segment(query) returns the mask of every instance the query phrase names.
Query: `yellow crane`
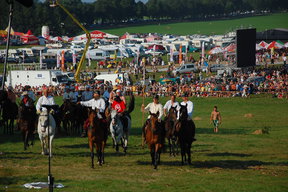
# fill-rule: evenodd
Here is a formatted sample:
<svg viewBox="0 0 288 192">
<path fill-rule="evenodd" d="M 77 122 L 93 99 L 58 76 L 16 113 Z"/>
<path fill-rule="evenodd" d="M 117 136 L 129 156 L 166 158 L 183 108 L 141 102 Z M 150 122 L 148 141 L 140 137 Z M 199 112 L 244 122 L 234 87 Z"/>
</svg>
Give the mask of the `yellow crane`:
<svg viewBox="0 0 288 192">
<path fill-rule="evenodd" d="M 79 77 L 82 66 L 85 60 L 86 54 L 87 51 L 90 43 L 91 37 L 90 32 L 74 17 L 64 6 L 60 4 L 58 0 L 52 0 L 50 6 L 50 7 L 54 7 L 58 6 L 63 9 L 66 14 L 83 30 L 86 34 L 87 40 L 82 56 L 79 63 L 76 71 L 74 77 L 75 75 L 75 80 L 78 82 L 80 82 L 80 78 Z"/>
</svg>

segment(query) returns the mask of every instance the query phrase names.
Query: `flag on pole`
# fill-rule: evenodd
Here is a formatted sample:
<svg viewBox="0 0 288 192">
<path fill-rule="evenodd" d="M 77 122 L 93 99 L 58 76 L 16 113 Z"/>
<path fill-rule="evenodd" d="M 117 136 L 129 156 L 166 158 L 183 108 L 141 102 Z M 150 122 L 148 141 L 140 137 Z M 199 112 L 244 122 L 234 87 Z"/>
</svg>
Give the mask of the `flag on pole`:
<svg viewBox="0 0 288 192">
<path fill-rule="evenodd" d="M 39 55 L 40 57 L 39 58 L 40 68 L 42 69 L 43 62 L 42 59 L 42 50 L 40 50 Z"/>
<path fill-rule="evenodd" d="M 58 50 L 57 53 L 57 67 L 59 70 L 60 66 L 60 62 L 61 58 L 60 60 L 61 56 L 60 50 Z"/>
<path fill-rule="evenodd" d="M 72 54 L 73 66 L 77 65 L 76 64 L 76 53 L 75 49 L 73 49 Z"/>
<path fill-rule="evenodd" d="M 203 40 L 202 45 L 202 58 L 206 57 L 205 56 L 205 42 Z"/>
<path fill-rule="evenodd" d="M 62 50 L 61 57 L 61 68 L 63 72 L 65 69 L 65 52 L 66 51 Z"/>
<path fill-rule="evenodd" d="M 170 45 L 170 62 L 174 62 L 173 55 L 173 49 Z"/>
<path fill-rule="evenodd" d="M 179 53 L 179 63 L 181 66 L 182 62 L 182 44 L 180 44 Z"/>
</svg>

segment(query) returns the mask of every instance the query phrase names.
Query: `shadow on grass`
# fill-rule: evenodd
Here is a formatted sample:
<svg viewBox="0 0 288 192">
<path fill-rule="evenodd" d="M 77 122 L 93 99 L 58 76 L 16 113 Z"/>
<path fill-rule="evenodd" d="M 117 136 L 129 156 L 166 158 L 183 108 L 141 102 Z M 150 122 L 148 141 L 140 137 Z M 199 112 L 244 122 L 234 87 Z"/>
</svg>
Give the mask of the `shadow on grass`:
<svg viewBox="0 0 288 192">
<path fill-rule="evenodd" d="M 244 129 L 222 129 L 220 128 L 218 133 L 217 134 L 247 134 L 246 130 Z M 199 134 L 215 134 L 213 131 L 213 128 L 196 128 L 196 135 Z"/>
<path fill-rule="evenodd" d="M 210 153 L 206 155 L 209 156 L 228 156 L 243 157 L 248 157 L 253 156 L 251 154 L 247 154 L 237 153 L 233 153 L 226 152 L 222 153 Z"/>
<path fill-rule="evenodd" d="M 253 160 L 246 161 L 234 160 L 217 160 L 215 161 L 192 161 L 192 165 L 189 166 L 192 168 L 212 168 L 231 169 L 250 169 L 251 167 L 264 165 L 268 165 L 287 166 L 288 164 L 288 162 L 280 162 L 276 163 L 270 162 L 265 162 Z M 180 157 L 181 158 L 180 156 L 178 161 L 162 161 L 161 160 L 160 165 L 169 166 L 182 166 Z M 146 165 L 151 165 L 151 161 L 137 161 L 138 166 L 139 165 L 143 165 L 148 166 Z M 186 164 L 183 166 L 187 166 L 187 162 Z"/>
<path fill-rule="evenodd" d="M 13 159 L 23 160 L 26 159 L 31 159 L 31 156 L 26 156 L 28 155 L 39 155 L 40 153 L 40 152 L 38 153 L 26 151 L 22 151 L 24 152 L 4 152 L 1 156 L 0 154 L 0 159 L 10 159 L 8 160 Z M 24 154 L 25 156 L 23 156 Z"/>
</svg>

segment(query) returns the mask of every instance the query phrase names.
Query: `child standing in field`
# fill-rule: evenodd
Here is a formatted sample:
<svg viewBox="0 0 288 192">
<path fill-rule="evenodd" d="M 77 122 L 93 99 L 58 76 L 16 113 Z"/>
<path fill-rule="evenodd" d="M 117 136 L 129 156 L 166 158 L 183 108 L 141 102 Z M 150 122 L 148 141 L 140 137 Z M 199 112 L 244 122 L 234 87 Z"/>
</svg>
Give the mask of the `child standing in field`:
<svg viewBox="0 0 288 192">
<path fill-rule="evenodd" d="M 217 109 L 217 106 L 214 106 L 213 111 L 211 113 L 210 119 L 210 123 L 212 123 L 213 121 L 214 127 L 214 132 L 217 133 L 218 131 L 218 127 L 220 123 L 221 125 L 221 117 L 220 113 Z"/>
</svg>

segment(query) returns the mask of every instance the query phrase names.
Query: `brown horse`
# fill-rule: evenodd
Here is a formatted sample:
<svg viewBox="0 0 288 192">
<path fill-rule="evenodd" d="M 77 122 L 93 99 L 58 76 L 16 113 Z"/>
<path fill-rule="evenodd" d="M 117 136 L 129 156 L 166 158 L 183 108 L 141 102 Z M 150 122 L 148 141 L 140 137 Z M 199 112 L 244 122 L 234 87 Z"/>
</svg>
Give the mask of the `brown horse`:
<svg viewBox="0 0 288 192">
<path fill-rule="evenodd" d="M 175 126 L 177 119 L 177 111 L 176 107 L 171 107 L 169 110 L 168 114 L 165 119 L 164 121 L 165 123 L 165 136 L 168 140 L 170 156 L 174 156 L 176 155 L 175 150 L 176 147 L 178 152 L 177 142 L 176 144 L 177 138 L 175 134 Z"/>
<path fill-rule="evenodd" d="M 88 130 L 88 136 L 89 146 L 91 154 L 91 167 L 94 168 L 94 148 L 95 146 L 98 158 L 98 163 L 101 167 L 102 164 L 104 164 L 104 148 L 105 148 L 108 135 L 107 126 L 105 121 L 107 120 L 99 119 L 97 116 L 97 111 L 93 110 L 92 109 L 88 116 L 89 125 Z"/>
<path fill-rule="evenodd" d="M 184 105 L 180 105 L 180 111 L 179 120 L 176 124 L 176 135 L 177 133 L 179 144 L 180 142 L 181 151 L 182 165 L 184 165 L 184 162 L 187 161 L 186 156 L 187 154 L 188 158 L 188 163 L 190 166 L 191 162 L 191 149 L 192 143 L 196 140 L 195 137 L 195 125 L 193 121 L 192 120 L 188 120 L 187 105 L 183 106 Z"/>
<path fill-rule="evenodd" d="M 145 135 L 146 143 L 147 143 L 150 150 L 151 157 L 152 161 L 152 165 L 154 165 L 154 169 L 157 169 L 157 165 L 160 164 L 160 156 L 163 145 L 164 147 L 165 135 L 165 131 L 163 127 L 162 123 L 158 122 L 158 120 L 159 112 L 156 114 L 154 114 L 150 113 L 150 117 L 149 121 L 146 125 L 144 129 L 145 131 Z"/>
<path fill-rule="evenodd" d="M 31 141 L 31 145 L 35 144 L 34 143 L 34 133 L 36 125 L 36 117 L 37 119 L 36 113 L 36 109 L 35 107 L 31 107 L 21 106 L 20 104 L 19 111 L 18 126 L 22 133 L 22 135 L 24 143 L 24 150 L 26 150 L 29 145 L 28 142 Z"/>
</svg>

